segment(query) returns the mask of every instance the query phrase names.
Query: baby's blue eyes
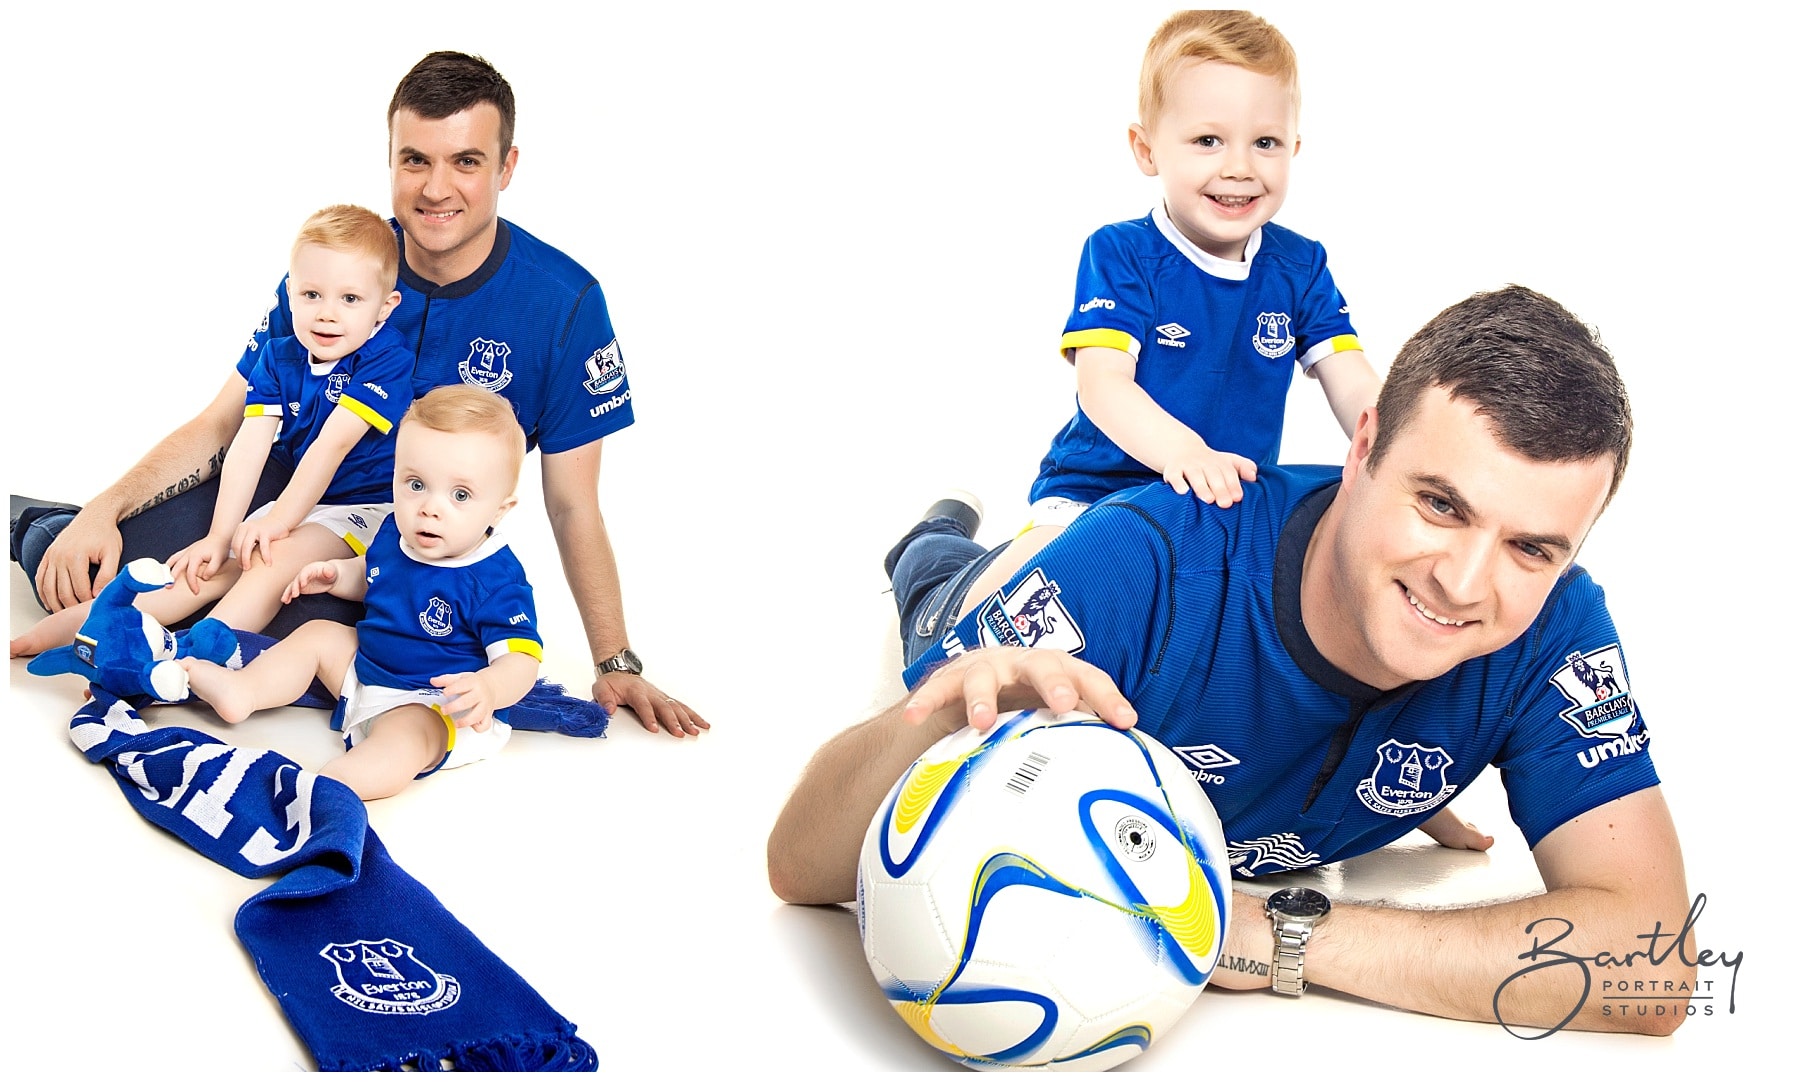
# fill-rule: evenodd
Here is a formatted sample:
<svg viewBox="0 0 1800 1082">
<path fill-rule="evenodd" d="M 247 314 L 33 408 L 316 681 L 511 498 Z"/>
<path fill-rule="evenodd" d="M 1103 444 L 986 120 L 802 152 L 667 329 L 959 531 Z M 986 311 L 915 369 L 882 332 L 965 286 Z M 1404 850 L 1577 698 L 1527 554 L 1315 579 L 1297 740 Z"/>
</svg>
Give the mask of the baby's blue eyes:
<svg viewBox="0 0 1800 1082">
<path fill-rule="evenodd" d="M 1203 135 L 1195 138 L 1193 144 L 1202 148 L 1215 149 L 1223 145 L 1221 138 L 1215 135 Z M 1274 137 L 1262 137 L 1254 141 L 1254 148 L 1265 151 L 1277 149 L 1281 145 L 1281 141 Z"/>
<path fill-rule="evenodd" d="M 460 486 L 452 490 L 450 494 L 453 501 L 459 503 L 465 503 L 473 498 L 473 492 Z M 426 486 L 419 478 L 410 478 L 405 483 L 406 489 L 411 492 L 416 493 L 424 492 Z"/>
</svg>

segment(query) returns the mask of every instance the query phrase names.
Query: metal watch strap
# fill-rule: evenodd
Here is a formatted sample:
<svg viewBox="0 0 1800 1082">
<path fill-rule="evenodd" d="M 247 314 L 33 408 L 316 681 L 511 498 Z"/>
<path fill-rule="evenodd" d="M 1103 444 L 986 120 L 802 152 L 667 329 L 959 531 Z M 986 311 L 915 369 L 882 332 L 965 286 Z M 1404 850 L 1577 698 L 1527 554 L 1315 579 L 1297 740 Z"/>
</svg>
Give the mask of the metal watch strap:
<svg viewBox="0 0 1800 1082">
<path fill-rule="evenodd" d="M 1305 991 L 1304 968 L 1305 947 L 1313 932 L 1313 921 L 1276 918 L 1274 922 L 1275 949 L 1272 965 L 1272 990 L 1278 993 L 1298 997 Z"/>
<path fill-rule="evenodd" d="M 602 661 L 596 662 L 594 668 L 597 677 L 611 673 L 624 673 L 641 676 L 643 666 L 641 660 L 629 647 L 625 647 L 616 654 Z"/>
</svg>

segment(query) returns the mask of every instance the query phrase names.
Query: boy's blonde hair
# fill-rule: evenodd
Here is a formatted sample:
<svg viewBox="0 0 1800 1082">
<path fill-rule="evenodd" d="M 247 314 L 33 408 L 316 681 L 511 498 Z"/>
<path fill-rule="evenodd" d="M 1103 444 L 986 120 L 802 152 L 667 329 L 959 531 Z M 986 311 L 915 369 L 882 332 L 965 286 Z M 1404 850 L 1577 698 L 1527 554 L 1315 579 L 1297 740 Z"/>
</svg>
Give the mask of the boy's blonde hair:
<svg viewBox="0 0 1800 1082">
<path fill-rule="evenodd" d="M 401 426 L 415 422 L 436 431 L 455 434 L 476 433 L 492 436 L 506 443 L 511 459 L 511 477 L 515 486 L 526 450 L 526 438 L 509 401 L 497 393 L 464 384 L 452 384 L 435 388 L 413 401 L 401 419 Z"/>
<path fill-rule="evenodd" d="M 1264 19 L 1243 10 L 1188 10 L 1173 15 L 1157 30 L 1146 50 L 1140 76 L 1139 119 L 1146 128 L 1155 124 L 1165 104 L 1167 83 L 1183 60 L 1217 61 L 1277 79 L 1289 88 L 1297 112 L 1300 98 L 1296 54 L 1284 36 Z"/>
<path fill-rule="evenodd" d="M 340 204 L 323 208 L 309 217 L 303 225 L 293 247 L 291 256 L 307 245 L 318 245 L 335 251 L 366 255 L 377 260 L 380 269 L 379 282 L 385 292 L 392 292 L 397 281 L 399 258 L 398 242 L 392 226 L 377 214 L 360 206 Z"/>
</svg>

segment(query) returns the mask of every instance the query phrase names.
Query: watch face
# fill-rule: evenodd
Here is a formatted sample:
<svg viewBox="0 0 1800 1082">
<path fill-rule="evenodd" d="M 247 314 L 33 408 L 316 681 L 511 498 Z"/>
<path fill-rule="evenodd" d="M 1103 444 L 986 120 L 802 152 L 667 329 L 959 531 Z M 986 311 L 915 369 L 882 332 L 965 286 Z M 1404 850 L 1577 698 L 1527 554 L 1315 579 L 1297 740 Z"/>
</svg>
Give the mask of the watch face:
<svg viewBox="0 0 1800 1082">
<path fill-rule="evenodd" d="M 600 664 L 597 668 L 607 672 L 624 672 L 636 675 L 641 675 L 643 666 L 640 660 L 631 649 L 626 648 L 617 655 Z"/>
<path fill-rule="evenodd" d="M 1267 908 L 1270 912 L 1298 918 L 1320 918 L 1330 911 L 1331 904 L 1326 895 L 1310 888 L 1285 888 L 1268 897 Z"/>
</svg>

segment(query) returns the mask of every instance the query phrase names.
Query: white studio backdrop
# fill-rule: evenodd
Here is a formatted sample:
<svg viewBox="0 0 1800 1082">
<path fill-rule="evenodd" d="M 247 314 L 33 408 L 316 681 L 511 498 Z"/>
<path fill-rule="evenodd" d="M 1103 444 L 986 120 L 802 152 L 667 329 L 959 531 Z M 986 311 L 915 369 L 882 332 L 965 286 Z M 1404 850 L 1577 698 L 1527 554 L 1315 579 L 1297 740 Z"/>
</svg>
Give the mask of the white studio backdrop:
<svg viewBox="0 0 1800 1082">
<path fill-rule="evenodd" d="M 1142 47 L 1169 6 L 1114 4 L 712 5 L 440 5 L 414 10 L 75 5 L 8 15 L 1 75 L 13 105 L 3 309 L 8 363 L 4 464 L 10 491 L 84 500 L 215 393 L 281 274 L 295 228 L 317 206 L 349 201 L 388 211 L 383 112 L 398 76 L 433 48 L 483 53 L 516 87 L 520 163 L 501 213 L 582 261 L 604 286 L 633 382 L 637 425 L 606 442 L 601 496 L 624 578 L 632 637 L 658 681 L 716 723 L 697 747 L 623 731 L 603 745 L 541 756 L 609 796 L 583 808 L 481 800 L 477 773 L 376 813 L 396 858 L 437 891 L 524 927 L 501 935 L 456 909 L 600 1045 L 606 1070 L 678 1062 L 727 1070 L 919 1068 L 814 1008 L 867 975 L 810 954 L 810 921 L 838 949 L 842 923 L 780 910 L 760 874 L 766 829 L 812 747 L 898 693 L 878 559 L 915 513 L 948 484 L 975 489 L 989 502 L 988 541 L 1016 529 L 1039 455 L 1073 406 L 1073 378 L 1055 353 L 1082 239 L 1101 224 L 1143 214 L 1158 196 L 1125 147 Z M 1795 712 L 1773 677 L 1792 652 L 1793 577 L 1782 527 L 1795 378 L 1777 342 L 1794 290 L 1795 218 L 1783 171 L 1791 28 L 1747 5 L 1713 5 L 1702 22 L 1601 5 L 1414 6 L 1283 3 L 1259 7 L 1301 56 L 1303 146 L 1280 222 L 1323 241 L 1371 358 L 1383 368 L 1413 328 L 1469 292 L 1517 282 L 1550 294 L 1601 329 L 1632 390 L 1640 438 L 1624 488 L 1582 554 L 1611 600 L 1687 854 L 1690 889 L 1709 895 L 1702 944 L 1745 953 L 1735 1015 L 1696 1019 L 1671 1041 L 1519 1042 L 1474 1025 L 1411 1029 L 1394 1015 L 1342 1000 L 1329 1023 L 1349 1034 L 1405 1033 L 1410 1053 L 1470 1048 L 1511 1072 L 1604 1055 L 1639 1073 L 1692 1068 L 1747 1040 L 1774 1041 L 1792 937 L 1757 916 L 1769 850 L 1786 839 L 1778 770 Z M 119 942 L 49 904 L 23 904 L 5 935 L 39 944 L 3 995 L 12 1043 L 67 1049 L 87 1040 L 94 1014 L 166 998 L 123 972 Z M 221 899 L 251 893 L 153 841 L 98 779 L 6 801 L 17 900 L 46 888 L 25 821 L 65 798 L 109 838 L 95 847 L 155 878 L 122 884 L 99 865 L 56 873 L 155 913 L 191 872 Z M 551 677 L 579 683 L 587 660 L 529 469 L 514 539 L 537 584 Z M 564 851 L 575 866 L 522 878 L 502 859 L 416 867 L 393 837 L 465 814 L 516 824 L 496 845 Z M 305 1064 L 304 1056 L 251 1035 L 181 1052 L 144 1025 L 145 1061 L 213 1070 Z M 1315 385 L 1296 381 L 1284 458 L 1336 462 L 1345 446 Z M 274 1017 L 242 962 L 182 978 Z M 61 723 L 15 665 L 9 726 L 53 729 Z M 1241 1054 L 1289 1037 L 1271 1002 L 1241 1009 Z M 557 919 L 607 962 L 575 974 L 516 956 L 558 957 Z M 229 959 L 229 907 L 196 918 Z M 680 873 L 626 872 L 614 862 L 648 853 Z M 43 995 L 52 958 L 86 976 Z"/>
</svg>

